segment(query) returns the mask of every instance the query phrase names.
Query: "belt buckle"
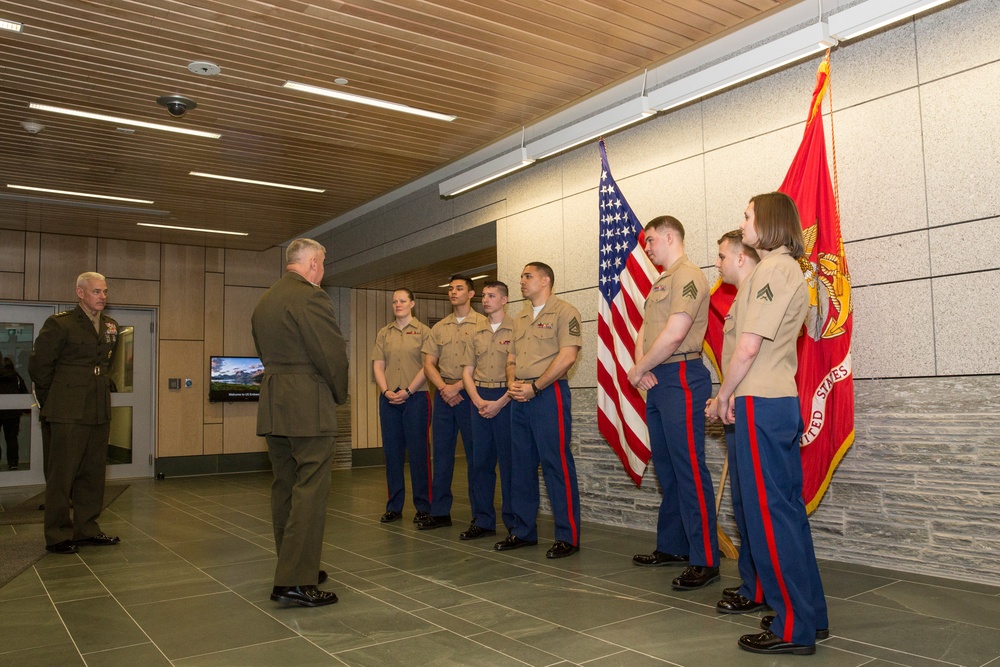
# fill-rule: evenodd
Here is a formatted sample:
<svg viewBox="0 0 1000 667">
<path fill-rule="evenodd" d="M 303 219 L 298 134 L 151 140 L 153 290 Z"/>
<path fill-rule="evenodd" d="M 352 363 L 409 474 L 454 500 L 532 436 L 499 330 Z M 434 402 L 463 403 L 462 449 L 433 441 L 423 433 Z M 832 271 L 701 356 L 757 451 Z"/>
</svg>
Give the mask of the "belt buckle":
<svg viewBox="0 0 1000 667">
<path fill-rule="evenodd" d="M 96 376 L 100 376 L 100 367 L 99 365 L 95 365 L 94 370 L 94 375 Z"/>
</svg>

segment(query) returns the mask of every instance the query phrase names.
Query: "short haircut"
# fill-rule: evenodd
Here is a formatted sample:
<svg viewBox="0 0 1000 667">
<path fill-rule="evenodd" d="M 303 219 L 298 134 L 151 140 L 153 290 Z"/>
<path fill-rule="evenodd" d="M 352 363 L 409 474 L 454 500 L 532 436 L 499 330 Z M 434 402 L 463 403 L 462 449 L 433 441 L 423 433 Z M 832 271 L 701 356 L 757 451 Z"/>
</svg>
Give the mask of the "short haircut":
<svg viewBox="0 0 1000 667">
<path fill-rule="evenodd" d="M 88 282 L 95 281 L 106 281 L 105 275 L 95 272 L 84 272 L 79 275 L 76 280 L 76 288 L 84 288 Z"/>
<path fill-rule="evenodd" d="M 677 233 L 681 241 L 684 242 L 685 233 L 683 225 L 674 216 L 659 216 L 649 221 L 645 226 L 643 230 L 648 231 L 655 228 L 658 231 L 664 231 L 668 230 Z"/>
<path fill-rule="evenodd" d="M 301 264 L 311 255 L 315 253 L 326 253 L 325 247 L 313 239 L 305 238 L 297 238 L 290 243 L 285 251 L 286 265 Z"/>
<path fill-rule="evenodd" d="M 468 290 L 470 291 L 474 291 L 474 285 L 472 279 L 466 275 L 462 274 L 453 274 L 449 280 L 449 284 L 456 281 L 461 281 L 465 282 Z"/>
<path fill-rule="evenodd" d="M 555 279 L 553 269 L 548 265 L 542 262 L 530 262 L 525 265 L 530 266 L 535 268 L 537 272 L 550 279 L 550 288 L 554 287 Z"/>
<path fill-rule="evenodd" d="M 784 246 L 788 248 L 792 257 L 798 258 L 804 255 L 805 248 L 800 219 L 795 202 L 786 194 L 779 192 L 770 192 L 752 197 L 750 202 L 754 204 L 754 218 L 759 250 L 771 251 Z"/>
<path fill-rule="evenodd" d="M 393 294 L 398 292 L 402 292 L 406 293 L 410 301 L 415 301 L 413 293 L 410 289 L 406 288 L 397 288 L 393 290 Z"/>
<path fill-rule="evenodd" d="M 736 229 L 726 233 L 716 241 L 720 246 L 724 241 L 728 241 L 733 251 L 739 253 L 741 252 L 748 257 L 752 259 L 755 263 L 759 263 L 760 259 L 756 249 L 744 243 L 741 230 Z"/>
<path fill-rule="evenodd" d="M 507 297 L 509 294 L 508 286 L 504 282 L 498 281 L 489 281 L 484 284 L 483 289 L 489 288 L 498 290 L 501 296 Z"/>
</svg>

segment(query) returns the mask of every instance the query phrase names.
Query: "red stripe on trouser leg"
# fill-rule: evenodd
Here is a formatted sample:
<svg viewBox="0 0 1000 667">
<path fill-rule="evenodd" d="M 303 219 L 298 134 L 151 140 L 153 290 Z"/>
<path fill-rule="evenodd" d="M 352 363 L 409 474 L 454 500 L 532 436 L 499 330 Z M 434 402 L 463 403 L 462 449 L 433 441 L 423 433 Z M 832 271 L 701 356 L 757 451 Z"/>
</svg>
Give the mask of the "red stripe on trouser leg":
<svg viewBox="0 0 1000 667">
<path fill-rule="evenodd" d="M 784 580 L 778 556 L 774 532 L 767 500 L 767 496 L 760 459 L 754 415 L 753 397 L 747 396 L 746 401 L 746 408 L 747 430 L 754 469 L 754 478 L 756 483 L 758 503 L 761 514 L 767 544 L 772 566 L 785 606 L 785 615 L 782 639 L 787 642 L 791 642 L 794 624 L 794 610 Z"/>
<path fill-rule="evenodd" d="M 428 493 L 428 502 L 433 503 L 433 474 L 432 463 L 433 459 L 431 439 L 432 409 L 432 401 L 430 391 L 425 392 L 428 405 L 427 418 L 427 425 L 425 442 L 428 479 L 427 489 Z"/>
<path fill-rule="evenodd" d="M 566 493 L 567 513 L 572 535 L 572 542 L 574 546 L 578 546 L 578 530 L 574 518 L 574 513 L 572 493 L 572 486 L 569 474 L 565 450 L 567 445 L 565 437 L 565 429 L 562 398 L 558 380 L 554 385 L 555 392 L 559 430 L 559 450 Z"/>
<path fill-rule="evenodd" d="M 681 361 L 678 369 L 679 381 L 685 397 L 685 423 L 689 460 L 692 470 L 693 480 L 698 500 L 699 513 L 703 537 L 705 558 L 707 567 L 715 567 L 719 564 L 714 561 L 715 554 L 711 546 L 711 537 L 709 527 L 709 517 L 701 478 L 694 433 L 692 397 L 692 393 L 687 380 L 687 361 Z"/>
</svg>

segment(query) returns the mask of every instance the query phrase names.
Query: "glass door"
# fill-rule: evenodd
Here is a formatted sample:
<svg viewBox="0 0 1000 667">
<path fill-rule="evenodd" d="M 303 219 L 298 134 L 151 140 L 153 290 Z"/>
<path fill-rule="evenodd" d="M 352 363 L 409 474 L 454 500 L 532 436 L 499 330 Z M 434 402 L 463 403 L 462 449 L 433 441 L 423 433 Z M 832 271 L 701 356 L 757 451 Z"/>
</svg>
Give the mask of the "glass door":
<svg viewBox="0 0 1000 667">
<path fill-rule="evenodd" d="M 155 410 L 153 379 L 155 375 L 155 312 L 147 309 L 109 308 L 107 314 L 119 323 L 119 347 L 110 375 L 114 383 L 112 398 L 112 418 L 108 457 L 107 479 L 151 477 L 153 473 Z M 4 431 L 0 440 L 0 487 L 43 484 L 41 431 L 33 395 L 16 392 L 4 393 L 6 384 L 15 386 L 16 381 L 5 380 L 6 373 L 0 372 L 0 427 Z M 9 358 L 15 372 L 31 391 L 28 363 L 33 342 L 46 318 L 57 312 L 74 308 L 75 304 L 56 306 L 0 303 L 0 364 Z M 16 436 L 16 441 L 7 442 L 8 433 Z M 17 469 L 11 470 L 12 452 Z"/>
</svg>

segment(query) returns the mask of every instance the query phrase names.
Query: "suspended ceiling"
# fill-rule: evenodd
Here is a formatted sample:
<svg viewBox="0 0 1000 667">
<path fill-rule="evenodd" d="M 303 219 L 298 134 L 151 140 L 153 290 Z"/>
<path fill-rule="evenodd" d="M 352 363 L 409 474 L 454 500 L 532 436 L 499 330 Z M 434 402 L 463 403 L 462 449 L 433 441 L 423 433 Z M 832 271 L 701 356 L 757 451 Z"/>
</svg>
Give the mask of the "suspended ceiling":
<svg viewBox="0 0 1000 667">
<path fill-rule="evenodd" d="M 521 127 L 789 1 L 783 0 L 350 0 L 339 1 L 161 0 L 0 0 L 0 18 L 23 22 L 24 33 L 0 32 L 0 228 L 262 250 L 290 239 Z M 205 139 L 146 129 L 123 134 L 115 124 L 28 110 L 30 101 L 219 133 L 222 139 Z M 282 89 L 286 79 L 327 87 L 459 116 L 451 123 Z M 152 200 L 153 204 L 123 204 L 136 212 L 67 204 L 80 198 L 12 191 L 8 183 Z M 202 179 L 188 175 L 190 170 L 325 189 L 321 194 Z M 199 106 L 176 120 L 154 101 L 166 94 L 181 94 Z M 136 226 L 137 222 L 247 232 L 245 238 L 160 230 Z M 207 78 L 188 71 L 188 63 L 201 60 L 218 64 L 222 74 Z M 45 129 L 32 136 L 21 127 L 23 120 L 41 123 Z"/>
</svg>

